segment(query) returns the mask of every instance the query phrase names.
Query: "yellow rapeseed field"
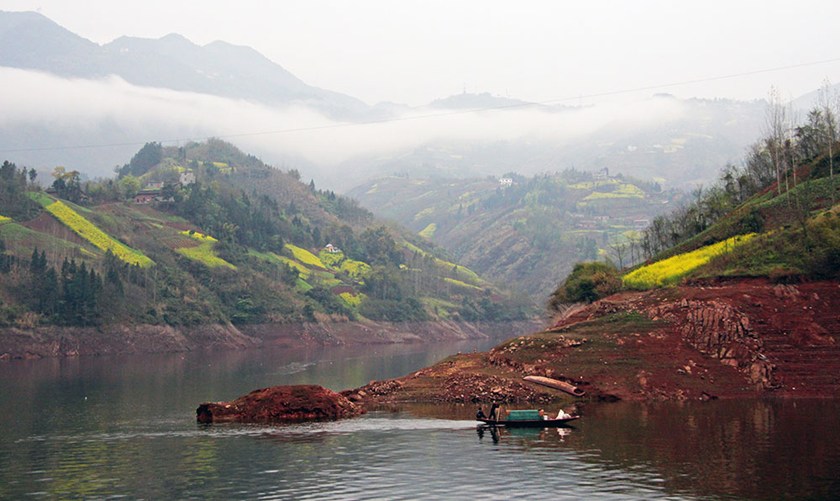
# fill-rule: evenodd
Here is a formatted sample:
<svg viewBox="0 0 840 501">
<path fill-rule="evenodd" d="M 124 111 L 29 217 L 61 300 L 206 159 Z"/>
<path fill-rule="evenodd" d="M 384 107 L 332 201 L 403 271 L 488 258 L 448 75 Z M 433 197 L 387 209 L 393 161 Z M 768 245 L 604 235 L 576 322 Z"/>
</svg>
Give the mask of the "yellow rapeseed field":
<svg viewBox="0 0 840 501">
<path fill-rule="evenodd" d="M 681 254 L 644 266 L 624 275 L 623 280 L 624 285 L 630 288 L 642 290 L 674 283 L 692 271 L 709 262 L 712 258 L 728 252 L 752 239 L 757 234 L 752 233 L 733 237 L 726 240 L 685 253 Z"/>
<path fill-rule="evenodd" d="M 195 247 L 185 247 L 176 249 L 177 252 L 192 260 L 200 262 L 209 268 L 224 267 L 235 270 L 236 266 L 225 260 L 217 256 L 213 248 L 214 243 L 211 241 L 207 241 Z"/>
<path fill-rule="evenodd" d="M 308 266 L 324 269 L 327 268 L 319 257 L 307 250 L 291 244 L 285 244 L 285 247 L 292 252 L 294 259 Z"/>
<path fill-rule="evenodd" d="M 348 292 L 343 292 L 338 295 L 349 306 L 354 308 L 358 308 L 366 296 L 361 293 L 357 294 L 353 294 Z"/>
<path fill-rule="evenodd" d="M 340 270 L 347 273 L 351 277 L 357 280 L 363 279 L 372 271 L 372 267 L 365 262 L 357 261 L 350 259 L 346 259 L 341 264 Z"/>
<path fill-rule="evenodd" d="M 71 208 L 60 201 L 56 201 L 46 206 L 46 210 L 74 232 L 98 248 L 104 251 L 110 250 L 118 259 L 130 264 L 146 267 L 155 264 L 152 260 L 140 252 L 125 245 L 109 236 Z"/>
<path fill-rule="evenodd" d="M 480 287 L 458 280 L 447 277 L 445 277 L 444 280 L 447 283 L 460 287 L 476 290 L 482 290 Z"/>
<path fill-rule="evenodd" d="M 214 243 L 219 241 L 212 236 L 203 234 L 199 232 L 188 230 L 179 232 L 182 234 L 190 237 L 199 241 L 206 242 L 210 242 Z"/>
</svg>

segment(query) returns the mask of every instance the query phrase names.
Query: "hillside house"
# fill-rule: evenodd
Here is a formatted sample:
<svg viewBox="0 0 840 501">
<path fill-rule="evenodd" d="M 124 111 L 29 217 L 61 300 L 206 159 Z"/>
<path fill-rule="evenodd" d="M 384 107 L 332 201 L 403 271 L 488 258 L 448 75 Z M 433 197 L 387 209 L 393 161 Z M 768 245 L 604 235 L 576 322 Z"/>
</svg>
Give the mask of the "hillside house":
<svg viewBox="0 0 840 501">
<path fill-rule="evenodd" d="M 341 250 L 330 243 L 329 243 L 325 246 L 324 250 L 328 251 L 327 252 L 332 254 L 341 252 Z"/>
<path fill-rule="evenodd" d="M 191 171 L 185 171 L 180 173 L 179 182 L 181 186 L 187 186 L 196 183 L 196 178 L 195 174 Z"/>
<path fill-rule="evenodd" d="M 161 195 L 161 188 L 151 188 L 147 187 L 139 191 L 134 197 L 134 203 L 139 204 L 149 204 L 160 199 Z"/>
<path fill-rule="evenodd" d="M 588 230 L 592 230 L 596 229 L 598 225 L 594 220 L 590 219 L 584 219 L 579 221 L 575 224 L 575 228 L 578 229 Z"/>
<path fill-rule="evenodd" d="M 500 186 L 504 188 L 509 187 L 511 187 L 513 183 L 513 179 L 511 178 L 500 178 L 499 181 Z"/>
</svg>

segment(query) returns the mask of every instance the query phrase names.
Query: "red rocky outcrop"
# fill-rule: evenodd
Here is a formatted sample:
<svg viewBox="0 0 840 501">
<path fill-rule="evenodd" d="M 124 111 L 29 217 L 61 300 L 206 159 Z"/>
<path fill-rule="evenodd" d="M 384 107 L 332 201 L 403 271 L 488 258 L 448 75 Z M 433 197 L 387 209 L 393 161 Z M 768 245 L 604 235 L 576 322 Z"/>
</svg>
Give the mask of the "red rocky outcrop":
<svg viewBox="0 0 840 501">
<path fill-rule="evenodd" d="M 749 317 L 729 304 L 715 300 L 693 300 L 683 299 L 679 302 L 665 303 L 648 309 L 646 313 L 654 319 L 663 318 L 673 321 L 685 341 L 699 351 L 739 370 L 759 389 L 767 389 L 773 386 L 773 366 L 763 354 L 763 344 L 761 339 L 752 333 Z"/>
<path fill-rule="evenodd" d="M 228 422 L 255 423 L 280 423 L 327 420 L 333 420 L 358 416 L 365 412 L 363 408 L 340 394 L 317 385 L 296 385 L 294 386 L 278 386 L 255 390 L 230 402 L 218 402 L 202 403 L 196 410 L 197 421 L 201 423 Z"/>
</svg>

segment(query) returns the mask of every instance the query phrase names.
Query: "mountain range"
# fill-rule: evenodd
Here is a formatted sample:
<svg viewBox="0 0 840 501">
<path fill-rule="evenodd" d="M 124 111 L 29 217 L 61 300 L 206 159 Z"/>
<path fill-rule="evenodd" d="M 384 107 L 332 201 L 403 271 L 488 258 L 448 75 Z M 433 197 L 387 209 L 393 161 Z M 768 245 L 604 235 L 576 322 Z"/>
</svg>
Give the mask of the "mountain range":
<svg viewBox="0 0 840 501">
<path fill-rule="evenodd" d="M 65 77 L 95 79 L 115 75 L 134 85 L 193 92 L 238 99 L 253 100 L 274 105 L 301 102 L 330 116 L 356 118 L 365 114 L 370 107 L 353 97 L 311 86 L 251 48 L 218 41 L 200 47 L 178 34 L 170 34 L 157 40 L 132 37 L 121 37 L 105 45 L 99 45 L 71 32 L 39 14 L 31 12 L 1 12 L 0 17 L 0 66 L 42 71 Z"/>
<path fill-rule="evenodd" d="M 762 101 L 682 99 L 667 95 L 653 96 L 628 107 L 612 108 L 608 102 L 584 105 L 567 100 L 547 105 L 487 94 L 462 94 L 443 98 L 418 108 L 388 102 L 371 106 L 354 97 L 311 86 L 251 48 L 219 41 L 200 46 L 175 33 L 155 40 L 124 36 L 104 45 L 96 44 L 33 12 L 0 12 L 0 69 L 6 83 L 7 114 L 0 123 L 0 154 L 14 162 L 48 171 L 60 164 L 94 177 L 105 174 L 148 141 L 178 142 L 176 138 L 203 139 L 211 136 L 226 139 L 276 165 L 293 166 L 325 187 L 346 191 L 369 180 L 394 174 L 430 177 L 476 177 L 513 171 L 527 175 L 571 169 L 596 171 L 604 167 L 643 179 L 655 178 L 665 187 L 689 187 L 712 180 L 723 165 L 738 161 L 763 126 L 766 104 Z M 21 103 L 32 102 L 49 109 L 39 116 Z M 77 89 L 85 84 L 98 85 L 86 93 Z M 131 101 L 142 93 L 147 100 Z"/>
</svg>

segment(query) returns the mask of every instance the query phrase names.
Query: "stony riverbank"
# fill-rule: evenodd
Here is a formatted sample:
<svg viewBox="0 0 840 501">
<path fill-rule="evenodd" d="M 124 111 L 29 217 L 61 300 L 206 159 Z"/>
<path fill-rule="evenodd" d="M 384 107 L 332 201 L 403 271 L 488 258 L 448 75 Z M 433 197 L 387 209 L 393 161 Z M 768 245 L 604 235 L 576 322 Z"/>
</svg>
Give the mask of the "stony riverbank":
<svg viewBox="0 0 840 501">
<path fill-rule="evenodd" d="M 328 345 L 411 343 L 480 339 L 511 336 L 539 329 L 542 323 L 536 320 L 511 322 L 410 322 L 400 323 L 378 322 L 348 322 L 248 325 L 241 326 L 227 325 L 171 326 L 147 325 L 113 325 L 86 328 L 51 326 L 28 328 L 0 328 L 0 359 L 5 360 L 123 354 L 164 353 L 224 349 L 245 349 L 269 346 L 283 346 L 292 347 Z"/>
<path fill-rule="evenodd" d="M 368 405 L 414 402 L 455 402 L 485 404 L 494 401 L 513 403 L 542 403 L 580 400 L 565 393 L 522 380 L 527 375 L 547 376 L 572 383 L 587 393 L 583 400 L 700 400 L 749 397 L 840 397 L 840 348 L 836 337 L 840 330 L 840 283 L 817 282 L 792 285 L 776 284 L 763 280 L 733 280 L 648 291 L 622 293 L 589 305 L 576 307 L 559 316 L 550 329 L 508 340 L 486 353 L 455 355 L 435 365 L 397 379 L 381 381 L 343 392 L 349 399 Z"/>
</svg>

